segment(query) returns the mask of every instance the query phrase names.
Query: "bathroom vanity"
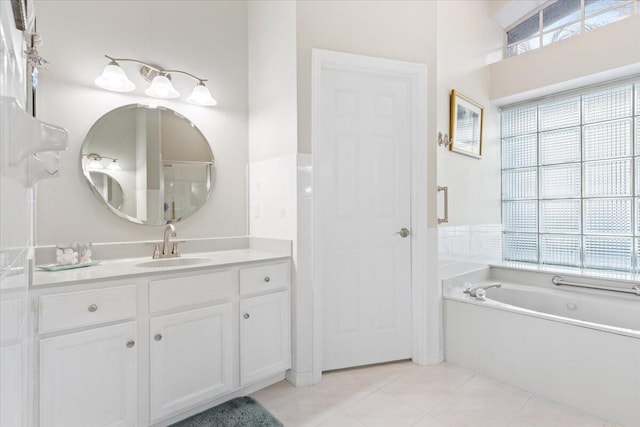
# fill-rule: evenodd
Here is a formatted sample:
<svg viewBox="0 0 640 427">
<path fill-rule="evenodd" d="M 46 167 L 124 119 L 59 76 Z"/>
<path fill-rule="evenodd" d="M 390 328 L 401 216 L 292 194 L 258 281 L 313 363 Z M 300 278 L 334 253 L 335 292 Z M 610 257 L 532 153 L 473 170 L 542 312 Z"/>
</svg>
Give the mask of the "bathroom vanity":
<svg viewBox="0 0 640 427">
<path fill-rule="evenodd" d="M 153 261 L 149 258 L 106 261 L 93 267 L 57 272 L 34 272 L 31 301 L 35 348 L 34 382 L 37 393 L 34 424 L 44 427 L 126 426 L 162 426 L 170 424 L 235 396 L 248 394 L 282 379 L 290 364 L 290 254 L 252 249 L 234 249 Z"/>
</svg>

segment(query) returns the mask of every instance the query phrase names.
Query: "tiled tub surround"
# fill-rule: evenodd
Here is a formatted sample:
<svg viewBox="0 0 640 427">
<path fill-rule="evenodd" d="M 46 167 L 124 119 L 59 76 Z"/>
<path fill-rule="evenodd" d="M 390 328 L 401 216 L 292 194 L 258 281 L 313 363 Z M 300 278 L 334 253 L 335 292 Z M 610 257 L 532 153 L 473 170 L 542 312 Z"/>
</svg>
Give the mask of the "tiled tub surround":
<svg viewBox="0 0 640 427">
<path fill-rule="evenodd" d="M 551 284 L 552 273 L 521 271 L 505 268 L 489 267 L 443 281 L 445 346 L 445 360 L 570 406 L 589 412 L 627 427 L 640 426 L 640 407 L 636 402 L 640 393 L 640 372 L 637 368 L 640 357 L 640 297 L 629 294 L 574 288 L 558 288 Z M 470 282 L 474 287 L 499 282 L 503 288 L 487 290 L 487 301 L 479 301 L 462 292 L 465 282 Z M 636 282 L 614 281 L 596 278 L 574 277 L 563 274 L 566 280 L 630 289 Z"/>
<path fill-rule="evenodd" d="M 180 258 L 152 260 L 150 253 L 141 258 L 105 259 L 109 253 L 136 254 L 136 248 L 154 251 L 152 246 L 140 242 L 110 247 L 96 245 L 103 260 L 100 265 L 56 272 L 34 271 L 30 295 L 34 328 L 36 335 L 32 370 L 36 386 L 35 425 L 57 427 L 94 425 L 165 426 L 234 397 L 247 394 L 284 379 L 285 371 L 290 368 L 290 309 L 291 241 L 239 237 L 208 242 L 200 240 L 187 242 L 184 246 L 190 249 Z M 195 265 L 159 266 L 153 262 L 181 262 L 195 258 L 200 259 Z M 41 248 L 47 255 L 52 248 Z"/>
</svg>

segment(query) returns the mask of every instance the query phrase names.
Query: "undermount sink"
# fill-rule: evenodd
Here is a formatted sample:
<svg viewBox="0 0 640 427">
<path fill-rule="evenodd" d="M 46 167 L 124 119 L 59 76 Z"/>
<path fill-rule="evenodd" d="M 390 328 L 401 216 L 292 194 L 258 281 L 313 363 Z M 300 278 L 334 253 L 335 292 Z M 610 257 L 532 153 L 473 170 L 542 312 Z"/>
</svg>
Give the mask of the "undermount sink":
<svg viewBox="0 0 640 427">
<path fill-rule="evenodd" d="M 213 260 L 210 258 L 166 258 L 164 259 L 157 259 L 150 261 L 139 263 L 134 265 L 135 267 L 148 268 L 173 267 L 186 266 L 200 264 L 210 262 Z"/>
</svg>

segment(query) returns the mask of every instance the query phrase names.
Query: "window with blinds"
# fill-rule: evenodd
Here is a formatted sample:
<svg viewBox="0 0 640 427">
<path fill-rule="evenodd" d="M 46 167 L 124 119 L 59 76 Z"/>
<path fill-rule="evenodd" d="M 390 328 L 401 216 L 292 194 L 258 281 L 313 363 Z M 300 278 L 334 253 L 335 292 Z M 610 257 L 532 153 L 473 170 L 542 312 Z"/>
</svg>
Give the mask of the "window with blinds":
<svg viewBox="0 0 640 427">
<path fill-rule="evenodd" d="M 502 198 L 503 256 L 504 260 L 588 268 L 629 271 L 639 271 L 640 264 L 640 78 L 632 82 L 590 92 L 506 108 L 502 112 Z"/>
</svg>

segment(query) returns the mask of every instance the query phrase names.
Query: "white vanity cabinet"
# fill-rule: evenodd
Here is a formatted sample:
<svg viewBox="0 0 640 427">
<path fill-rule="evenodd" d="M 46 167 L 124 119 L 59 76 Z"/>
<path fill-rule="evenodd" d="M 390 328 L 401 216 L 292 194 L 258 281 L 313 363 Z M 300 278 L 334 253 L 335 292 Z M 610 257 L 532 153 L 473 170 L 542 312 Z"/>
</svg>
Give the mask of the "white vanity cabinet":
<svg viewBox="0 0 640 427">
<path fill-rule="evenodd" d="M 154 281 L 150 282 L 150 303 L 151 311 L 180 308 L 184 311 L 150 318 L 150 407 L 151 421 L 158 420 L 190 407 L 228 393 L 234 386 L 233 358 L 235 354 L 233 337 L 232 306 L 237 293 L 230 271 L 197 275 Z M 212 305 L 194 309 L 183 309 L 191 305 L 207 303 Z"/>
<path fill-rule="evenodd" d="M 238 395 L 245 395 L 282 379 L 290 364 L 290 263 L 286 256 L 271 260 L 249 261 L 228 265 L 216 265 L 209 268 L 164 270 L 122 279 L 68 283 L 36 289 L 31 298 L 38 316 L 32 321 L 38 332 L 37 361 L 39 404 L 36 410 L 39 427 L 127 427 L 166 426 Z"/>
<path fill-rule="evenodd" d="M 240 382 L 242 386 L 248 384 L 290 368 L 290 317 L 289 286 L 289 263 L 279 263 L 265 266 L 252 267 L 240 269 L 240 293 L 243 297 L 240 302 Z"/>
<path fill-rule="evenodd" d="M 240 331 L 241 342 L 240 353 L 241 361 L 240 365 L 241 385 L 245 385 L 285 370 L 290 368 L 289 292 L 278 292 L 273 294 L 243 299 L 240 303 L 241 322 Z"/>
<path fill-rule="evenodd" d="M 136 317 L 136 286 L 132 284 L 122 286 L 42 295 L 38 297 L 38 332 L 44 337 L 39 340 L 39 413 L 40 427 L 81 427 L 102 426 L 123 427 L 136 425 L 137 411 L 137 323 L 131 320 Z M 51 337 L 52 332 L 63 333 Z M 77 330 L 89 326 L 93 329 Z"/>
</svg>

